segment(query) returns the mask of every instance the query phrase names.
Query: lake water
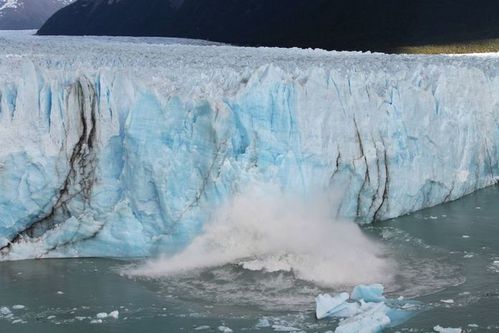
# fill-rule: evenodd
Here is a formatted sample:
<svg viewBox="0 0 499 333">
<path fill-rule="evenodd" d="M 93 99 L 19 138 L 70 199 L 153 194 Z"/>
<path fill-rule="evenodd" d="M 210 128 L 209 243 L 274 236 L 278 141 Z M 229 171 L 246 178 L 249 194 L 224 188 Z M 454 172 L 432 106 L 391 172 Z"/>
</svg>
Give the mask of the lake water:
<svg viewBox="0 0 499 333">
<path fill-rule="evenodd" d="M 293 327 L 308 332 L 322 332 L 335 329 L 335 320 L 316 321 L 314 317 L 314 297 L 321 292 L 339 292 L 297 279 L 289 272 L 266 273 L 246 270 L 237 265 L 227 265 L 173 278 L 150 279 L 129 277 L 122 272 L 135 263 L 104 259 L 77 259 L 10 262 L 0 263 L 0 307 L 7 306 L 13 314 L 0 315 L 0 332 L 33 332 L 46 333 L 69 332 L 210 332 L 228 327 L 237 332 L 274 332 L 273 327 L 260 327 L 263 322 L 284 327 Z M 366 235 L 387 244 L 389 256 L 397 263 L 397 274 L 393 282 L 385 287 L 390 297 L 402 296 L 422 302 L 423 306 L 418 314 L 403 324 L 386 331 L 391 332 L 432 332 L 434 326 L 460 327 L 469 332 L 498 332 L 499 326 L 499 187 L 493 187 L 476 193 L 458 201 L 364 228 Z M 119 311 L 119 318 L 97 318 L 97 313 Z"/>
</svg>

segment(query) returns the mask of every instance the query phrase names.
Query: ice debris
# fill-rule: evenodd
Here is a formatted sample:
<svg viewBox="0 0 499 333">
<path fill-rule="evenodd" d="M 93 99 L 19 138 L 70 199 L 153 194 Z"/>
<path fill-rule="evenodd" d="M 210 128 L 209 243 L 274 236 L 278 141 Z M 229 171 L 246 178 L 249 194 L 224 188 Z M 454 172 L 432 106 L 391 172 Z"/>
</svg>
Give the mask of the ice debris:
<svg viewBox="0 0 499 333">
<path fill-rule="evenodd" d="M 316 299 L 316 316 L 318 320 L 323 319 L 327 317 L 337 316 L 338 313 L 343 311 L 347 305 L 346 301 L 350 298 L 349 293 L 341 293 L 334 296 L 330 296 L 329 294 L 325 294 L 319 295 Z"/>
<path fill-rule="evenodd" d="M 447 304 L 454 304 L 454 300 L 452 299 L 442 299 L 441 302 Z"/>
<path fill-rule="evenodd" d="M 435 332 L 442 333 L 462 333 L 462 329 L 460 328 L 446 328 L 439 326 L 435 326 L 434 329 Z"/>
<path fill-rule="evenodd" d="M 351 299 L 358 301 L 363 300 L 366 302 L 381 302 L 385 301 L 385 297 L 383 296 L 384 290 L 383 285 L 379 284 L 374 284 L 370 285 L 362 285 L 356 286 L 353 290 L 351 295 Z"/>
<path fill-rule="evenodd" d="M 198 326 L 194 328 L 195 331 L 208 330 L 211 328 L 210 326 L 206 325 L 201 325 L 203 326 Z"/>
<path fill-rule="evenodd" d="M 275 332 L 300 332 L 303 330 L 294 327 L 281 325 L 273 325 L 272 328 Z"/>
<path fill-rule="evenodd" d="M 257 328 L 266 328 L 271 326 L 271 325 L 268 319 L 266 318 L 261 318 L 263 319 L 259 319 L 258 323 L 254 326 Z"/>
<path fill-rule="evenodd" d="M 388 300 L 383 296 L 384 288 L 381 284 L 375 284 L 371 285 L 360 285 L 355 287 L 351 295 L 345 292 L 334 296 L 326 294 L 319 295 L 316 299 L 316 315 L 318 319 L 323 319 L 328 317 L 337 318 L 341 318 L 339 325 L 336 329 L 334 333 L 374 333 L 379 332 L 388 327 L 392 327 L 398 325 L 411 317 L 418 306 L 417 302 L 404 302 L 401 300 Z"/>
<path fill-rule="evenodd" d="M 369 333 L 381 332 L 381 330 L 387 327 L 391 324 L 391 320 L 388 314 L 390 308 L 383 303 L 363 303 L 359 314 L 341 321 L 338 327 L 335 331 L 335 333 L 358 333 L 362 332 Z"/>
<path fill-rule="evenodd" d="M 5 316 L 11 314 L 11 312 L 9 308 L 7 307 L 0 307 L 0 314 Z"/>
<path fill-rule="evenodd" d="M 119 317 L 119 311 L 116 310 L 109 313 L 103 312 L 97 314 L 96 317 L 99 321 L 100 320 L 108 318 L 118 319 Z"/>
<path fill-rule="evenodd" d="M 116 319 L 120 318 L 119 317 L 119 311 L 116 310 L 111 312 L 108 315 L 108 317 Z"/>
<path fill-rule="evenodd" d="M 104 319 L 108 317 L 108 314 L 104 312 L 100 313 L 99 313 L 95 316 L 99 319 Z"/>
</svg>

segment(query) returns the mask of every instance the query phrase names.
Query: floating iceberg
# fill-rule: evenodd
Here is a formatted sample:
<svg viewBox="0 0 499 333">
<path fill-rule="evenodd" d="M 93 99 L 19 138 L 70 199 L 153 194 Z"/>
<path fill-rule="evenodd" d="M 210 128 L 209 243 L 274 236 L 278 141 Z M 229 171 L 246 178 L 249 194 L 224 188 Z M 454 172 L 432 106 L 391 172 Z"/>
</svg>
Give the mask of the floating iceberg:
<svg viewBox="0 0 499 333">
<path fill-rule="evenodd" d="M 358 301 L 363 300 L 367 302 L 381 302 L 385 301 L 385 297 L 383 296 L 384 290 L 383 285 L 379 284 L 374 284 L 372 285 L 360 285 L 355 287 L 352 292 L 351 297 L 352 300 L 356 300 Z"/>
<path fill-rule="evenodd" d="M 377 333 L 390 326 L 391 321 L 387 313 L 389 309 L 383 302 L 378 304 L 371 304 L 365 305 L 366 309 L 361 310 L 357 315 L 346 319 L 340 322 L 338 327 L 335 331 L 335 333 Z"/>
<path fill-rule="evenodd" d="M 348 308 L 349 304 L 347 301 L 350 297 L 348 293 L 341 293 L 335 296 L 331 296 L 327 294 L 319 295 L 316 299 L 316 316 L 318 320 L 323 319 L 327 317 L 343 317 L 342 313 Z M 354 312 L 357 312 L 357 309 L 354 309 Z"/>
<path fill-rule="evenodd" d="M 257 182 L 275 184 L 284 192 L 304 196 L 321 191 L 335 196 L 335 214 L 363 222 L 391 218 L 455 199 L 496 182 L 499 171 L 499 90 L 498 59 L 489 57 L 401 56 L 290 49 L 244 48 L 225 46 L 180 45 L 176 40 L 78 37 L 35 37 L 23 33 L 1 32 L 0 39 L 0 254 L 1 259 L 94 256 L 139 257 L 178 250 L 191 242 L 222 203 Z"/>
<path fill-rule="evenodd" d="M 323 319 L 329 317 L 341 319 L 334 333 L 376 333 L 381 331 L 386 328 L 396 326 L 409 319 L 415 312 L 418 308 L 419 304 L 415 302 L 409 302 L 403 305 L 400 301 L 386 300 L 383 294 L 383 286 L 378 284 L 372 285 L 361 285 L 354 288 L 351 296 L 347 293 L 341 293 L 335 296 L 326 295 L 319 295 L 316 299 L 316 315 L 318 319 Z M 363 299 L 361 295 L 366 295 L 367 299 Z"/>
<path fill-rule="evenodd" d="M 439 326 L 435 326 L 434 329 L 435 332 L 442 333 L 461 333 L 463 332 L 461 328 L 446 328 Z"/>
</svg>

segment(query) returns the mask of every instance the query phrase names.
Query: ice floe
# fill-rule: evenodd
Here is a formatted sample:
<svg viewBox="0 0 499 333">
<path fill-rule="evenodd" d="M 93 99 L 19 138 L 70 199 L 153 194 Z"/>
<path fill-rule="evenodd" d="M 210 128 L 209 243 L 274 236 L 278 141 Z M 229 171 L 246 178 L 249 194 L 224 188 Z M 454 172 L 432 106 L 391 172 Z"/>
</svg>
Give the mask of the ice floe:
<svg viewBox="0 0 499 333">
<path fill-rule="evenodd" d="M 360 285 L 354 288 L 351 295 L 345 292 L 333 296 L 326 294 L 319 295 L 316 299 L 316 315 L 318 319 L 330 318 L 340 318 L 339 324 L 334 333 L 373 333 L 380 332 L 384 329 L 390 327 L 395 326 L 410 318 L 418 308 L 419 303 L 411 301 L 403 301 L 403 299 L 393 300 L 386 299 L 383 295 L 384 287 L 378 283 L 371 285 Z"/>
</svg>

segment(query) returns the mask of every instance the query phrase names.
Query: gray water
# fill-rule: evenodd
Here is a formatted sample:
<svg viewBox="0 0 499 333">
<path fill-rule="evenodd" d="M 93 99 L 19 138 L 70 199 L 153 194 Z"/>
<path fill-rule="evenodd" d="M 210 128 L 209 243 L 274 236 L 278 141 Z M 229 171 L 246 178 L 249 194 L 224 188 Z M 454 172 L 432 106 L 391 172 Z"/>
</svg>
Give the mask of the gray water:
<svg viewBox="0 0 499 333">
<path fill-rule="evenodd" d="M 179 277 L 158 279 L 131 278 L 122 274 L 123 270 L 136 263 L 104 259 L 77 259 L 10 262 L 0 263 L 0 307 L 8 306 L 13 316 L 0 316 L 0 333 L 31 332 L 50 333 L 65 332 L 209 332 L 219 331 L 219 326 L 229 327 L 236 332 L 273 332 L 272 327 L 258 328 L 259 321 L 266 320 L 272 325 L 296 328 L 308 332 L 323 332 L 335 329 L 336 321 L 316 321 L 314 317 L 314 297 L 321 292 L 335 292 L 295 278 L 292 273 L 267 273 L 247 271 L 236 265 L 227 265 Z M 402 296 L 422 302 L 423 306 L 418 314 L 400 326 L 386 331 L 391 332 L 432 332 L 434 326 L 460 327 L 469 332 L 499 332 L 499 187 L 494 187 L 479 192 L 458 201 L 364 228 L 366 234 L 387 244 L 392 257 L 398 263 L 398 274 L 394 282 L 386 286 L 389 297 Z M 106 318 L 100 323 L 92 323 L 98 313 L 119 310 L 119 319 Z M 23 309 L 14 309 L 13 305 L 24 305 Z"/>
</svg>

